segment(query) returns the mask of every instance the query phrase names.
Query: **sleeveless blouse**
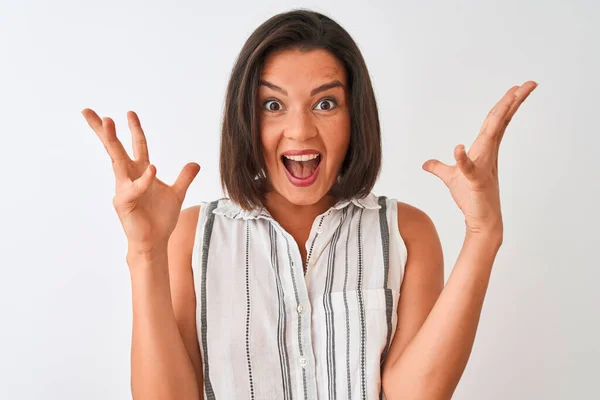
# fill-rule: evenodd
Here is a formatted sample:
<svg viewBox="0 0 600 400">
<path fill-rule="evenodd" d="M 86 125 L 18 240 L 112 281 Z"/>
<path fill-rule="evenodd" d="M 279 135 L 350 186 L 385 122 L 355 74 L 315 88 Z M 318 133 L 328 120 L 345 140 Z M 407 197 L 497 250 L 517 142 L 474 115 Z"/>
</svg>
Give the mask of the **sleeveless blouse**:
<svg viewBox="0 0 600 400">
<path fill-rule="evenodd" d="M 381 387 L 381 369 L 396 330 L 398 301 L 407 257 L 406 246 L 398 231 L 397 200 L 371 194 L 365 198 L 340 201 L 314 220 L 306 246 L 307 258 L 304 273 L 300 251 L 293 237 L 280 226 L 265 209 L 244 210 L 227 198 L 201 204 L 193 251 L 192 265 L 197 303 L 196 321 L 204 375 L 204 399 L 305 399 L 385 399 Z"/>
</svg>

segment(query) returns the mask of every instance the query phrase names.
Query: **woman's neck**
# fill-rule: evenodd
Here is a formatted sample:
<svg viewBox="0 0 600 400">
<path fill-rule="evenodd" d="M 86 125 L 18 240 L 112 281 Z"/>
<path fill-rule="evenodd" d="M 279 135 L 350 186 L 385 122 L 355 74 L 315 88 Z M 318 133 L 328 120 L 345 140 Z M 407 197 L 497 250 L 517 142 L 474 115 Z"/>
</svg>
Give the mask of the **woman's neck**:
<svg viewBox="0 0 600 400">
<path fill-rule="evenodd" d="M 316 203 L 309 205 L 298 205 L 290 202 L 283 196 L 276 192 L 272 191 L 265 196 L 265 207 L 276 221 L 285 228 L 285 225 L 290 225 L 298 227 L 305 226 L 310 230 L 313 222 L 317 216 L 323 213 L 336 204 L 337 199 L 330 195 L 326 195 Z"/>
<path fill-rule="evenodd" d="M 308 239 L 312 225 L 317 216 L 323 213 L 336 204 L 337 200 L 333 196 L 327 195 L 320 199 L 317 203 L 309 205 L 299 205 L 291 203 L 284 197 L 274 191 L 267 193 L 265 200 L 265 207 L 269 212 L 273 219 L 279 223 L 283 229 L 287 231 L 294 238 L 298 245 L 302 256 L 303 261 L 305 261 L 306 254 L 304 245 Z"/>
</svg>

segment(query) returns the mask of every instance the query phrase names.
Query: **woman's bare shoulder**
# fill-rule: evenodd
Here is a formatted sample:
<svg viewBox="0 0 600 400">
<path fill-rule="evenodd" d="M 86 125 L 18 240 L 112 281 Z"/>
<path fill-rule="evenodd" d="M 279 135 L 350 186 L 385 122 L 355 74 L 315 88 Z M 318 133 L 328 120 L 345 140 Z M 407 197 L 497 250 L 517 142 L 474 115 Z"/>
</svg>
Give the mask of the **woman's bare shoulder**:
<svg viewBox="0 0 600 400">
<path fill-rule="evenodd" d="M 422 235 L 436 235 L 437 233 L 433 222 L 429 215 L 422 210 L 410 204 L 398 201 L 397 204 L 398 228 L 402 237 L 408 240 L 415 238 L 422 237 Z"/>
</svg>

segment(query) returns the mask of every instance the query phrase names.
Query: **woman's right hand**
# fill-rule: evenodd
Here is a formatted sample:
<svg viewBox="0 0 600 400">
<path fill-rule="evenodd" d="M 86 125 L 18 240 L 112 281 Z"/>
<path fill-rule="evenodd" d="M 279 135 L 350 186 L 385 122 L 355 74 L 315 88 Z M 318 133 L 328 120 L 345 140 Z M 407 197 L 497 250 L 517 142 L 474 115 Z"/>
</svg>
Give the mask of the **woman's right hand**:
<svg viewBox="0 0 600 400">
<path fill-rule="evenodd" d="M 146 254 L 158 251 L 166 251 L 169 238 L 176 225 L 185 195 L 191 183 L 200 170 L 200 166 L 193 162 L 185 165 L 174 184 L 170 187 L 156 177 L 156 167 L 150 163 L 146 139 L 135 111 L 129 111 L 127 115 L 133 143 L 134 161 L 130 158 L 116 135 L 114 120 L 107 118 L 101 119 L 92 109 L 85 109 L 81 112 L 90 126 L 101 140 L 111 159 L 116 182 L 113 204 L 128 240 L 128 253 Z"/>
</svg>

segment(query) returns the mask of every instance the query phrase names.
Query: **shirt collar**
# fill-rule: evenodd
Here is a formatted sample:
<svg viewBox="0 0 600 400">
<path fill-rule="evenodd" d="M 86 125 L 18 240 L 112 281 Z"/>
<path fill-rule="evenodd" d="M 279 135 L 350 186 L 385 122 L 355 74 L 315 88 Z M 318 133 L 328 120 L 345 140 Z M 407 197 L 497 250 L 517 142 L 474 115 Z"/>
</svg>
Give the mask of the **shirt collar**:
<svg viewBox="0 0 600 400">
<path fill-rule="evenodd" d="M 250 220 L 248 219 L 272 218 L 267 210 L 263 207 L 256 208 L 251 210 L 245 210 L 228 198 L 225 198 L 220 200 L 217 207 L 213 210 L 213 214 L 220 215 L 233 219 L 237 219 Z M 372 210 L 381 208 L 378 202 L 378 198 L 372 193 L 368 193 L 370 194 L 363 198 L 354 198 L 347 200 L 340 200 L 328 210 L 329 213 L 332 209 L 341 210 L 351 204 L 352 204 L 360 208 Z"/>
</svg>

